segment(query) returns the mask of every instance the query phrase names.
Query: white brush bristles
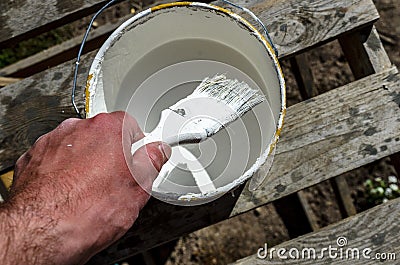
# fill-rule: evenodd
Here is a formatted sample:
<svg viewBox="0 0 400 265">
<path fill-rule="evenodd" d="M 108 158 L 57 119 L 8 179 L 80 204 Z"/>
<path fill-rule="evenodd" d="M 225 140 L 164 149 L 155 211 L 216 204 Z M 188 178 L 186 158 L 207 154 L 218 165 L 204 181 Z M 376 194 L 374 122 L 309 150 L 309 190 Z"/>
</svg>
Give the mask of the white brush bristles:
<svg viewBox="0 0 400 265">
<path fill-rule="evenodd" d="M 179 142 L 190 142 L 191 137 L 198 140 L 202 140 L 216 133 L 222 128 L 243 115 L 258 104 L 266 100 L 265 96 L 261 94 L 258 90 L 252 89 L 249 85 L 244 82 L 240 82 L 236 80 L 227 79 L 225 75 L 218 74 L 211 78 L 207 77 L 201 83 L 190 95 L 168 108 L 183 117 L 187 122 L 183 124 L 179 131 L 181 137 Z M 173 126 L 179 125 L 177 121 Z M 186 140 L 184 140 L 182 135 L 185 135 Z"/>
<path fill-rule="evenodd" d="M 266 99 L 264 95 L 260 94 L 257 90 L 253 89 L 247 84 L 244 82 L 240 82 L 237 80 L 227 79 L 225 75 L 221 74 L 218 74 L 211 78 L 207 77 L 201 83 L 188 98 L 205 97 L 213 98 L 225 104 L 231 108 L 235 111 L 238 117 L 242 116 L 244 114 L 258 104 L 262 102 Z"/>
<path fill-rule="evenodd" d="M 191 95 L 179 101 L 167 109 L 162 111 L 160 121 L 153 131 L 140 141 L 133 143 L 130 153 L 134 154 L 138 148 L 147 143 L 161 140 L 172 146 L 182 143 L 193 143 L 202 141 L 218 132 L 222 128 L 235 120 L 266 99 L 263 95 L 256 90 L 249 87 L 246 83 L 235 80 L 227 79 L 225 75 L 218 74 L 213 77 L 204 79 Z"/>
</svg>

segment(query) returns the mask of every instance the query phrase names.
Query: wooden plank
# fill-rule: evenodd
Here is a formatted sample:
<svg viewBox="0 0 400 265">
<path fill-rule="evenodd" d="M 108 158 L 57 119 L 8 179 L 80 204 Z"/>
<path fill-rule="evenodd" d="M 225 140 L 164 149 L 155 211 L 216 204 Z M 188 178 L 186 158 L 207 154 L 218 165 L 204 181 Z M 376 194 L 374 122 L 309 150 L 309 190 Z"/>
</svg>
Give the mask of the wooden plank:
<svg viewBox="0 0 400 265">
<path fill-rule="evenodd" d="M 18 81 L 22 80 L 19 78 L 6 77 L 0 76 L 0 86 L 4 86 L 15 83 Z"/>
<path fill-rule="evenodd" d="M 290 238 L 295 238 L 297 237 L 313 231 L 318 228 L 316 222 L 313 222 L 313 218 L 309 218 L 309 212 L 314 217 L 312 214 L 312 210 L 308 207 L 309 205 L 306 200 L 303 193 L 301 191 L 288 195 L 273 202 L 275 208 L 277 212 L 281 218 L 288 232 Z"/>
<path fill-rule="evenodd" d="M 314 84 L 314 79 L 313 74 L 309 65 L 310 65 L 306 54 L 300 54 L 291 58 L 290 62 L 291 64 L 292 70 L 296 80 L 302 99 L 306 100 L 315 96 L 319 94 Z"/>
<path fill-rule="evenodd" d="M 0 70 L 0 75 L 4 76 L 23 77 L 27 77 L 57 65 L 76 58 L 84 35 L 81 35 L 45 50 L 27 58 L 21 60 Z M 124 21 L 133 16 L 131 14 L 120 19 L 120 22 L 116 23 L 108 23 L 92 30 L 91 31 L 85 44 L 84 53 L 98 49 L 115 29 Z M 0 78 L 0 85 L 2 84 Z"/>
<path fill-rule="evenodd" d="M 291 59 L 291 63 L 299 90 L 303 100 L 306 100 L 318 95 L 318 92 L 314 85 L 314 80 L 312 72 L 309 66 L 308 60 L 305 54 L 302 54 L 295 56 Z M 344 176 L 341 175 L 329 180 L 335 194 L 336 199 L 341 213 L 342 218 L 344 218 L 356 214 L 356 210 L 352 200 L 350 191 L 348 185 Z M 305 197 L 303 199 L 303 205 L 309 220 L 312 221 L 316 219 L 314 214 L 311 209 L 307 212 L 308 206 L 307 208 L 308 203 Z M 315 223 L 316 224 L 311 224 L 315 231 L 318 225 Z"/>
<path fill-rule="evenodd" d="M 241 196 L 240 203 L 245 203 L 237 208 L 250 208 L 259 202 L 250 198 L 261 198 L 267 202 L 298 190 L 303 189 L 302 185 L 306 183 L 310 186 L 396 152 L 400 149 L 399 142 L 400 126 L 399 91 L 400 84 L 398 70 L 393 68 L 365 78 L 328 92 L 312 99 L 298 104 L 288 109 L 287 117 L 281 140 L 278 146 L 277 153 L 271 172 L 269 184 L 251 194 L 245 191 Z M 375 104 L 383 100 L 388 105 L 379 107 Z M 296 187 L 295 183 L 301 186 Z"/>
<path fill-rule="evenodd" d="M 284 223 L 290 237 L 290 238 L 294 238 L 310 232 L 318 230 L 319 226 L 316 220 L 317 219 L 305 195 L 304 191 L 301 190 L 296 193 L 292 194 L 273 202 L 274 205 L 279 215 Z M 295 77 L 302 99 L 306 100 L 317 95 L 318 92 L 314 85 L 314 80 L 312 72 L 309 66 L 307 55 L 303 53 L 292 57 L 290 60 L 291 65 L 291 69 Z M 296 219 L 296 223 L 292 221 Z"/>
<path fill-rule="evenodd" d="M 2 0 L 0 3 L 0 48 L 6 47 L 23 39 L 26 39 L 76 20 L 95 12 L 102 7 L 106 3 L 110 0 L 87 0 L 83 1 L 69 0 L 43 1 L 29 1 L 23 0 L 19 1 L 7 0 Z"/>
<path fill-rule="evenodd" d="M 352 200 L 351 196 L 351 192 L 349 188 L 348 184 L 344 176 L 342 175 L 341 175 L 333 179 L 330 179 L 330 182 L 338 203 L 340 213 L 341 213 L 342 218 L 344 218 L 355 215 L 357 212 Z"/>
<path fill-rule="evenodd" d="M 0 178 L 0 202 L 7 200 L 9 196 L 9 194 L 8 190 L 2 180 Z"/>
<path fill-rule="evenodd" d="M 290 61 L 293 73 L 295 77 L 302 99 L 306 100 L 318 95 L 318 91 L 314 85 L 314 79 L 313 74 L 309 66 L 309 62 L 306 54 L 302 53 L 292 57 Z M 299 211 L 295 205 L 297 205 L 299 200 L 302 207 L 301 208 L 303 211 L 307 221 L 312 230 L 315 231 L 319 229 L 319 226 L 317 222 L 317 218 L 312 209 L 307 199 L 304 191 L 300 191 L 295 195 L 290 195 L 282 199 L 288 198 L 292 198 L 292 201 L 287 201 L 287 212 L 291 213 L 292 212 Z M 295 227 L 291 228 L 290 222 L 293 222 L 293 217 L 289 216 L 284 216 L 284 214 L 278 211 L 284 223 L 287 219 L 290 224 L 285 225 L 288 230 L 289 235 L 293 238 L 301 235 L 305 233 L 297 233 L 302 230 L 307 231 L 304 229 L 298 229 Z M 277 202 L 274 202 L 275 208 L 277 208 Z M 296 214 L 300 217 L 303 214 L 299 213 Z M 304 219 L 299 222 L 304 223 Z M 296 224 L 298 219 L 296 218 Z M 303 225 L 303 227 L 307 227 Z"/>
<path fill-rule="evenodd" d="M 358 79 L 371 74 L 390 68 L 392 64 L 381 42 L 380 42 L 378 33 L 375 27 L 372 27 L 372 30 L 366 29 L 353 35 L 344 35 L 339 40 L 348 62 L 352 70 L 354 76 Z M 398 153 L 390 156 L 391 161 L 395 168 L 398 175 L 400 174 L 400 153 Z"/>
<path fill-rule="evenodd" d="M 0 171 L 13 167 L 18 157 L 26 151 L 35 141 L 39 136 L 52 130 L 62 121 L 70 117 L 76 117 L 75 113 L 71 105 L 70 98 L 74 66 L 74 62 L 69 62 L 49 70 L 39 73 L 32 78 L 28 78 L 0 89 Z M 86 74 L 88 70 L 87 64 L 80 67 L 79 84 L 85 84 Z M 80 108 L 83 108 L 83 92 L 77 93 Z"/>
<path fill-rule="evenodd" d="M 4 68 L 0 70 L 0 75 L 7 76 L 11 76 L 26 77 L 32 75 L 45 69 L 48 67 L 52 67 L 67 60 L 72 59 L 75 57 L 82 38 L 83 37 L 79 37 L 51 48 L 28 58 L 20 61 L 10 66 Z M 107 36 L 115 29 L 117 25 L 107 25 L 95 30 L 89 35 L 89 39 L 86 47 L 86 51 L 90 51 L 99 47 L 104 41 Z M 304 6 L 309 3 L 301 3 L 297 2 L 299 9 L 303 10 L 308 6 Z M 376 17 L 376 13 L 374 16 L 372 11 L 370 19 L 372 22 Z M 130 16 L 120 19 L 120 21 L 126 21 Z M 292 32 L 289 26 L 288 32 L 289 36 Z M 323 9 L 324 5 L 316 7 Z M 267 4 L 260 1 L 259 5 L 264 4 Z M 369 21 L 366 17 L 364 22 Z M 294 11 L 295 6 L 290 6 L 294 10 Z M 269 22 L 271 26 L 274 22 Z M 356 27 L 353 25 L 348 25 L 351 27 Z M 250 4 L 249 8 L 253 8 Z M 358 4 L 362 6 L 362 3 Z M 304 14 L 305 17 L 308 14 Z M 345 21 L 341 23 L 346 23 Z M 317 24 L 313 26 L 318 26 Z"/>
<path fill-rule="evenodd" d="M 274 205 L 279 215 L 284 223 L 290 237 L 290 238 L 294 238 L 309 232 L 319 229 L 316 219 L 317 219 L 305 195 L 304 191 L 300 191 L 273 202 Z M 313 75 L 309 66 L 307 55 L 303 53 L 292 57 L 290 61 L 293 73 L 295 77 L 302 99 L 305 100 L 317 95 L 318 93 L 314 85 Z M 295 218 L 296 222 L 292 222 Z"/>
<path fill-rule="evenodd" d="M 38 136 L 49 131 L 64 119 L 75 115 L 70 106 L 69 91 L 72 86 L 72 68 L 75 62 L 67 62 L 55 68 L 44 71 L 21 82 L 1 89 L 0 94 L 0 170 L 12 167 L 16 160 L 33 142 Z M 271 35 L 279 37 L 283 28 L 289 34 L 297 32 L 296 27 L 288 26 L 292 23 L 296 13 L 300 13 L 301 20 L 305 24 L 298 28 L 304 29 L 304 36 L 298 38 L 294 41 L 289 37 L 281 38 L 279 42 L 280 59 L 287 55 L 304 51 L 314 45 L 359 27 L 365 23 L 370 23 L 379 17 L 371 0 L 334 1 L 326 0 L 315 2 L 291 0 L 269 0 L 267 1 L 251 1 L 253 11 L 263 19 L 269 26 Z M 81 72 L 78 84 L 85 84 L 85 78 L 95 53 L 91 53 L 82 59 L 80 66 Z M 24 102 L 31 101 L 27 105 L 32 111 L 14 106 L 10 109 L 10 100 L 15 99 L 15 95 L 19 95 L 17 102 Z M 313 19 L 313 23 L 304 20 L 305 15 L 323 20 L 318 22 Z M 317 28 L 324 24 L 324 30 L 331 29 L 323 34 Z M 82 85 L 78 88 L 77 95 L 83 95 L 83 89 Z M 50 108 L 46 107 L 43 102 L 51 101 Z M 80 108 L 83 108 L 83 98 L 78 103 Z M 312 33 L 316 33 L 312 40 L 308 39 Z M 338 23 L 344 26 L 338 27 Z M 352 20 L 351 17 L 358 17 Z M 349 23 L 350 20 L 355 23 Z M 364 10 L 367 6 L 368 10 Z"/>
<path fill-rule="evenodd" d="M 339 42 L 346 57 L 353 74 L 356 79 L 359 79 L 374 73 L 380 72 L 391 67 L 392 64 L 380 40 L 375 26 L 371 26 L 351 34 L 347 34 L 339 38 Z M 340 176 L 330 181 L 334 191 L 341 199 L 339 202 L 339 207 L 342 217 L 348 217 L 356 214 L 356 210 L 351 198 L 349 189 L 344 177 Z"/>
<path fill-rule="evenodd" d="M 2 173 L 0 176 L 0 181 L 2 181 L 3 182 L 5 187 L 7 188 L 5 189 L 9 189 L 11 186 L 13 181 L 13 177 L 14 171 L 12 170 L 5 173 Z"/>
<path fill-rule="evenodd" d="M 375 21 L 379 16 L 371 0 L 352 0 L 322 1 L 311 3 L 307 1 L 284 1 L 280 0 L 250 1 L 242 1 L 233 1 L 253 10 L 266 24 L 271 32 L 274 32 L 273 39 L 282 54 L 290 54 L 291 51 L 296 50 L 306 42 L 310 47 L 319 43 L 321 38 L 328 40 L 336 36 L 338 32 L 344 32 Z M 0 45 L 5 46 L 46 31 L 67 23 L 94 12 L 107 1 L 94 0 L 88 1 L 57 1 L 53 4 L 37 1 L 31 3 L 8 0 L 0 2 Z M 219 2 L 215 3 L 219 5 L 227 6 Z"/>
<path fill-rule="evenodd" d="M 398 177 L 399 175 L 400 177 L 400 153 L 396 153 L 396 154 L 391 155 L 391 161 L 396 171 Z"/>
<path fill-rule="evenodd" d="M 357 80 L 374 73 L 380 72 L 393 66 L 380 40 L 375 27 L 367 28 L 361 31 L 356 32 L 352 34 L 347 34 L 339 38 L 339 42 L 345 55 L 353 74 Z"/>
<path fill-rule="evenodd" d="M 400 224 L 398 221 L 400 217 L 400 199 L 396 199 L 386 203 L 375 207 L 357 215 L 346 219 L 318 231 L 283 243 L 273 247 L 276 249 L 283 248 L 288 251 L 284 254 L 288 259 L 280 259 L 275 250 L 271 260 L 269 255 L 264 259 L 257 258 L 257 255 L 250 256 L 233 263 L 237 265 L 280 264 L 350 264 L 358 265 L 377 264 L 386 260 L 375 257 L 376 253 L 394 253 L 399 258 L 400 245 L 398 239 L 400 236 Z M 287 252 L 292 248 L 295 248 L 301 251 L 308 248 L 314 248 L 319 258 L 291 259 Z M 337 255 L 337 258 L 330 258 L 327 249 L 321 254 L 323 248 L 330 248 L 337 248 L 332 250 L 332 255 Z M 344 246 L 338 245 L 338 238 L 345 238 L 348 243 Z M 370 248 L 371 252 L 365 254 L 371 257 L 370 259 L 363 257 L 363 249 Z M 347 251 L 357 249 L 359 253 L 360 258 L 350 258 L 357 255 Z M 398 264 L 395 259 L 386 259 L 387 264 Z M 310 257 L 306 255 L 303 257 Z"/>
<path fill-rule="evenodd" d="M 316 231 L 320 228 L 318 223 L 317 221 L 317 217 L 313 211 L 311 207 L 311 205 L 308 200 L 306 194 L 304 190 L 301 190 L 297 192 L 298 197 L 303 209 L 304 209 L 304 214 L 305 212 L 309 224 L 310 224 L 312 231 Z M 293 218 L 291 221 L 293 222 Z"/>
<path fill-rule="evenodd" d="M 292 55 L 297 51 L 303 50 L 305 46 L 310 48 L 321 44 L 321 40 L 325 42 L 331 40 L 341 33 L 350 31 L 371 24 L 379 18 L 379 15 L 374 4 L 371 0 L 338 0 L 334 1 L 282 0 L 272 0 L 240 1 L 232 1 L 252 10 L 265 24 L 270 33 L 272 39 L 280 54 L 284 56 Z M 232 9 L 231 7 L 217 1 L 216 4 Z"/>
<path fill-rule="evenodd" d="M 236 196 L 240 194 L 239 198 L 234 198 L 229 194 L 214 202 L 205 205 L 193 207 L 181 207 L 170 205 L 154 200 L 150 201 L 131 230 L 117 243 L 94 258 L 90 264 L 107 264 L 152 247 L 203 227 L 250 210 L 326 180 L 400 150 L 400 76 L 395 67 L 382 73 L 376 74 L 323 94 L 312 99 L 293 106 L 288 109 L 285 128 L 282 133 L 282 138 L 278 145 L 274 163 L 267 183 L 251 194 L 245 187 L 241 193 L 234 192 Z M 169 231 L 167 236 L 164 231 Z"/>
</svg>

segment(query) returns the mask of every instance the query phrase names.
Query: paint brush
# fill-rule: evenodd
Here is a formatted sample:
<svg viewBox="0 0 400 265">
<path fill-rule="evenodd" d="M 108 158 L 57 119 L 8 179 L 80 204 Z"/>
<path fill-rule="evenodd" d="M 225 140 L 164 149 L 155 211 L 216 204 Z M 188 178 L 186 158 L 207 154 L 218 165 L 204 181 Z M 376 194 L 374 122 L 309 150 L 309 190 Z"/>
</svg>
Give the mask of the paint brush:
<svg viewBox="0 0 400 265">
<path fill-rule="evenodd" d="M 188 143 L 198 143 L 215 134 L 222 128 L 237 119 L 257 105 L 265 100 L 265 96 L 261 94 L 258 90 L 253 89 L 247 84 L 234 79 L 227 79 L 225 75 L 218 74 L 211 78 L 208 77 L 203 80 L 193 93 L 161 112 L 160 120 L 156 128 L 142 139 L 132 145 L 131 152 L 133 154 L 142 146 L 151 142 L 162 141 L 172 146 Z"/>
</svg>

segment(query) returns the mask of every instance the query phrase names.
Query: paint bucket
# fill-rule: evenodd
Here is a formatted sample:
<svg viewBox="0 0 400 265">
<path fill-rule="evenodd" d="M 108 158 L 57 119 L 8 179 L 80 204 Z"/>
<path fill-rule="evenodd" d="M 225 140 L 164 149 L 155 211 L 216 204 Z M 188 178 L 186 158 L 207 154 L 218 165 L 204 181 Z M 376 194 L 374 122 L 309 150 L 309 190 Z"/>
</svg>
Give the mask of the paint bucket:
<svg viewBox="0 0 400 265">
<path fill-rule="evenodd" d="M 126 111 L 136 118 L 144 132 L 150 132 L 158 122 L 160 112 L 191 93 L 201 80 L 208 76 L 213 76 L 217 73 L 224 73 L 229 78 L 245 81 L 254 88 L 260 89 L 265 95 L 267 100 L 214 136 L 199 144 L 174 147 L 170 161 L 163 168 L 153 185 L 152 195 L 161 200 L 180 205 L 195 205 L 212 201 L 238 186 L 257 172 L 267 173 L 270 166 L 265 163 L 275 147 L 282 126 L 285 109 L 285 86 L 282 73 L 272 47 L 265 37 L 248 22 L 237 14 L 216 6 L 200 3 L 179 2 L 157 6 L 143 11 L 124 23 L 111 35 L 98 52 L 91 67 L 86 87 L 86 117 L 90 118 L 101 112 Z"/>
</svg>

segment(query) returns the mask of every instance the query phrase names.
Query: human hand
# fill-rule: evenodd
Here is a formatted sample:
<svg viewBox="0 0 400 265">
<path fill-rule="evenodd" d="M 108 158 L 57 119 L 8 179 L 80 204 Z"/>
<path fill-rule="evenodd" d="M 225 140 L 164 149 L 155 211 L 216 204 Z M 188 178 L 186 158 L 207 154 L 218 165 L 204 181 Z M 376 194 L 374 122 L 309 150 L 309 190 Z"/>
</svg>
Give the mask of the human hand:
<svg viewBox="0 0 400 265">
<path fill-rule="evenodd" d="M 159 143 L 152 143 L 138 150 L 132 158 L 130 151 L 131 144 L 144 136 L 136 121 L 121 111 L 109 114 L 100 114 L 93 118 L 85 120 L 69 119 L 60 124 L 56 129 L 38 139 L 31 149 L 17 161 L 11 198 L 5 207 L 8 216 L 13 216 L 10 227 L 19 227 L 22 231 L 13 231 L 13 241 L 20 244 L 8 249 L 8 255 L 20 255 L 20 251 L 24 250 L 26 255 L 25 264 L 76 264 L 83 263 L 96 253 L 103 249 L 122 236 L 132 225 L 149 198 L 152 183 L 159 171 L 170 155 L 171 149 L 166 145 Z"/>
</svg>

